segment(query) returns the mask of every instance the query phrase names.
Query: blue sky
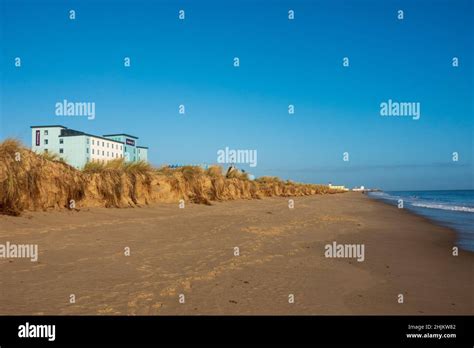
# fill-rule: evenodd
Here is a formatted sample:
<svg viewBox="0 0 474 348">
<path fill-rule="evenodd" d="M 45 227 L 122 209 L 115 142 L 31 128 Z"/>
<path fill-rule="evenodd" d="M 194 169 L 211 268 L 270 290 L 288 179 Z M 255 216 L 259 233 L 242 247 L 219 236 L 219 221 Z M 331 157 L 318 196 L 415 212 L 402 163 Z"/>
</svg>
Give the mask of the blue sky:
<svg viewBox="0 0 474 348">
<path fill-rule="evenodd" d="M 304 182 L 362 185 L 390 190 L 473 189 L 473 117 L 474 113 L 473 80 L 473 4 L 472 0 L 404 1 L 328 1 L 260 1 L 178 1 L 75 1 L 1 0 L 1 116 L 0 139 L 15 137 L 30 145 L 30 125 L 58 124 L 95 134 L 126 132 L 140 137 L 140 144 L 150 147 L 149 160 L 156 165 L 167 163 L 215 163 L 218 149 L 254 149 L 258 151 L 258 165 L 250 171 L 257 175 L 273 175 Z M 380 103 L 389 100 L 421 103 L 421 118 L 416 121 L 406 117 L 380 117 Z M 63 100 L 96 102 L 96 118 L 55 116 L 55 103 Z M 184 22 L 177 19 L 180 8 L 187 12 Z M 14 67 L 14 57 L 22 57 L 22 68 Z M 123 67 L 123 57 L 131 57 L 131 68 Z M 350 68 L 342 67 L 342 57 L 350 57 Z M 241 67 L 233 68 L 233 57 L 240 57 Z M 288 21 L 288 9 L 295 10 L 295 20 Z M 288 115 L 288 104 L 295 104 L 295 115 Z M 178 114 L 179 104 L 186 105 L 186 115 Z M 402 22 L 396 18 L 398 9 L 405 10 Z M 459 57 L 459 67 L 452 68 L 452 57 Z M 76 10 L 76 20 L 68 19 L 70 9 Z M 459 162 L 452 162 L 452 152 L 459 152 Z M 343 152 L 349 152 L 349 162 L 343 162 Z"/>
</svg>

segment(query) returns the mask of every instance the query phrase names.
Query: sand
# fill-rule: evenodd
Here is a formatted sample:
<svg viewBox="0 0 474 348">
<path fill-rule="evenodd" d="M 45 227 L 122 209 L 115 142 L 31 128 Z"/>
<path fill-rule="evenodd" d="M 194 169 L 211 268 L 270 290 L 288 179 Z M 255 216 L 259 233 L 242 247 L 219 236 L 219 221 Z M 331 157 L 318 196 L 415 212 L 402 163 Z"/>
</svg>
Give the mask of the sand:
<svg viewBox="0 0 474 348">
<path fill-rule="evenodd" d="M 238 314 L 474 314 L 473 253 L 460 251 L 459 256 L 452 256 L 452 248 L 456 242 L 455 232 L 406 211 L 372 200 L 359 192 L 294 198 L 296 208 L 288 209 L 288 198 L 267 198 L 260 200 L 243 200 L 215 203 L 211 206 L 188 204 L 181 210 L 177 204 L 162 203 L 140 208 L 119 209 L 93 208 L 78 211 L 26 212 L 21 217 L 0 216 L 0 243 L 39 244 L 39 262 L 22 259 L 0 259 L 0 314 L 133 315 Z M 325 258 L 325 244 L 338 243 L 364 244 L 365 260 L 359 263 L 355 258 Z M 404 303 L 398 303 L 398 294 L 404 294 Z M 130 248 L 130 256 L 125 256 L 125 248 Z M 70 303 L 71 294 L 75 295 L 75 303 Z M 294 296 L 294 303 L 289 303 L 290 294 Z M 237 246 L 240 256 L 235 256 Z"/>
</svg>

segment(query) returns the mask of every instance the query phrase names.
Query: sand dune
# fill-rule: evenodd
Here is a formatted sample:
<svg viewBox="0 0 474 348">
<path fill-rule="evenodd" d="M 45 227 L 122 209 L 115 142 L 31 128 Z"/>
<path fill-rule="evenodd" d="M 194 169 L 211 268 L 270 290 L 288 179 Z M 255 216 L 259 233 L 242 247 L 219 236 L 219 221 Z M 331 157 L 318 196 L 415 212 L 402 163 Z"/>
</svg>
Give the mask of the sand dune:
<svg viewBox="0 0 474 348">
<path fill-rule="evenodd" d="M 104 167 L 92 162 L 85 171 L 80 171 L 59 160 L 53 155 L 38 155 L 23 147 L 15 140 L 8 140 L 0 144 L 0 213 L 17 215 L 25 210 L 76 209 L 84 207 L 135 207 L 157 202 L 177 202 L 181 200 L 187 202 L 209 204 L 213 201 L 222 201 L 240 199 L 256 199 L 275 196 L 300 196 L 316 194 L 335 193 L 339 192 L 324 185 L 300 184 L 287 181 L 285 182 L 273 177 L 262 177 L 254 181 L 248 180 L 246 175 L 239 173 L 227 177 L 223 175 L 221 167 L 212 167 L 206 170 L 199 167 L 184 167 L 176 169 L 162 168 L 153 168 L 145 163 L 126 163 L 114 160 Z"/>
</svg>

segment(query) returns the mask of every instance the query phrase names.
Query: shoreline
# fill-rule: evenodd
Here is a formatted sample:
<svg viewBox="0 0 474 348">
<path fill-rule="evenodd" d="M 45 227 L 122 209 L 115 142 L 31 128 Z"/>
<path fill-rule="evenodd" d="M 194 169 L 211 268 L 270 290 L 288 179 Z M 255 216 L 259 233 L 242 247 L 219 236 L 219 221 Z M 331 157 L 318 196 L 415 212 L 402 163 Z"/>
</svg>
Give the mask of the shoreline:
<svg viewBox="0 0 474 348">
<path fill-rule="evenodd" d="M 20 217 L 0 216 L 0 242 L 37 244 L 39 248 L 38 263 L 20 259 L 0 259 L 0 286 L 5 290 L 0 295 L 0 314 L 65 315 L 199 315 L 233 314 L 324 315 L 364 315 L 393 314 L 397 315 L 474 314 L 472 295 L 474 288 L 472 281 L 474 253 L 459 249 L 459 256 L 452 256 L 452 248 L 456 239 L 456 230 L 435 224 L 427 218 L 358 193 L 294 197 L 273 197 L 260 200 L 239 200 L 215 203 L 211 206 L 188 204 L 181 210 L 176 204 L 158 203 L 140 208 L 121 209 L 111 208 L 93 208 L 80 211 L 29 212 Z M 328 258 L 324 256 L 325 246 L 335 241 L 339 244 L 364 244 L 365 260 L 359 263 L 355 258 Z M 288 209 L 288 199 L 295 199 L 295 209 Z M 69 304 L 69 294 L 75 294 L 77 303 Z M 182 305 L 178 300 L 179 294 L 184 294 L 187 300 Z M 129 247 L 131 256 L 124 256 L 124 247 Z M 404 303 L 397 303 L 399 293 L 404 296 Z M 290 294 L 294 295 L 294 303 L 287 302 Z M 235 247 L 239 247 L 239 256 L 234 255 Z"/>
<path fill-rule="evenodd" d="M 429 214 L 423 214 L 421 209 L 411 209 L 407 207 L 399 209 L 396 204 L 392 204 L 387 200 L 380 198 L 374 197 L 366 194 L 367 198 L 397 209 L 401 211 L 405 211 L 416 216 L 420 217 L 424 219 L 428 222 L 441 227 L 451 230 L 454 234 L 454 241 L 458 243 L 461 239 L 461 235 L 466 232 L 461 228 L 457 229 L 456 227 L 452 226 L 451 222 L 444 220 L 444 221 L 440 219 L 438 220 L 434 217 L 435 215 L 429 216 Z M 474 253 L 474 251 L 462 246 L 462 242 L 458 247 L 466 252 Z M 443 192 L 445 190 L 438 190 L 439 192 Z M 434 190 L 428 190 L 431 191 L 436 191 Z M 458 190 L 461 191 L 466 191 L 464 190 Z"/>
<path fill-rule="evenodd" d="M 409 214 L 420 218 L 426 222 L 446 229 L 453 233 L 455 240 L 455 238 L 459 232 L 454 228 L 450 226 L 446 225 L 444 225 L 438 221 L 418 213 L 416 211 L 405 208 L 400 209 L 395 205 L 391 204 L 388 202 L 381 199 L 374 198 L 369 196 L 366 196 L 368 200 L 374 201 L 385 205 L 388 207 L 395 208 L 397 211 L 407 213 Z M 464 250 L 469 252 L 471 252 L 468 250 Z"/>
</svg>

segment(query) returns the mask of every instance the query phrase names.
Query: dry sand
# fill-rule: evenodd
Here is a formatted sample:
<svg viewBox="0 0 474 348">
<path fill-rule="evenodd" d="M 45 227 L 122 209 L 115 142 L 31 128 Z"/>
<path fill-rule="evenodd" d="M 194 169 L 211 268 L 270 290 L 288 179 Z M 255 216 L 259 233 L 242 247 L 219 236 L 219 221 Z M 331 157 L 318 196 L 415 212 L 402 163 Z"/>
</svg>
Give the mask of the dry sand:
<svg viewBox="0 0 474 348">
<path fill-rule="evenodd" d="M 242 200 L 219 203 L 210 206 L 187 204 L 185 209 L 179 209 L 177 204 L 158 204 L 141 208 L 118 209 L 94 208 L 73 212 L 28 212 L 19 217 L 0 216 L 0 243 L 39 244 L 39 259 L 36 263 L 26 259 L 0 259 L 0 314 L 109 314 L 138 315 L 179 314 L 473 314 L 473 268 L 474 254 L 461 251 L 457 257 L 451 255 L 456 233 L 412 214 L 370 199 L 359 193 L 295 197 L 295 209 L 288 209 L 288 198 L 266 198 L 262 200 Z M 363 243 L 365 247 L 365 262 L 358 262 L 354 259 L 332 259 L 324 257 L 324 246 L 334 241 L 341 243 Z M 295 304 L 288 303 L 288 294 L 295 294 Z M 404 294 L 404 304 L 397 303 L 397 294 Z M 70 294 L 75 294 L 77 303 L 69 304 Z M 185 294 L 185 304 L 179 304 L 179 294 Z M 124 247 L 130 247 L 131 256 L 124 256 Z M 234 256 L 234 247 L 240 248 L 240 256 Z"/>
</svg>

